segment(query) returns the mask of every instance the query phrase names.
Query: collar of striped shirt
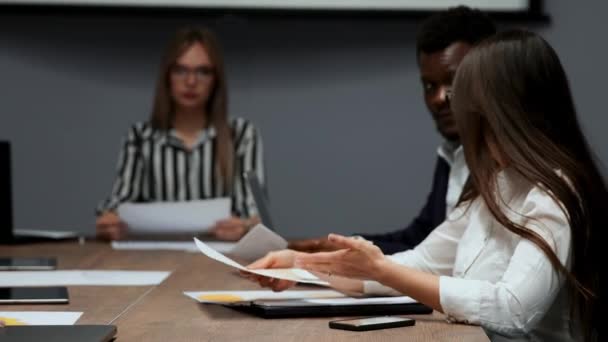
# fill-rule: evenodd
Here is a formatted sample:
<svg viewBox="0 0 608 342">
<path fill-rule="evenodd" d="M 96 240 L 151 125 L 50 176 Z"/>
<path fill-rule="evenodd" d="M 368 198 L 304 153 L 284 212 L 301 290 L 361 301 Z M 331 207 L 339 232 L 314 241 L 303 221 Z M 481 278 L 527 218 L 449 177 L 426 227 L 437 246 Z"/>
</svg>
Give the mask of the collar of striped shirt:
<svg viewBox="0 0 608 342">
<path fill-rule="evenodd" d="M 153 139 L 161 143 L 166 143 L 177 147 L 184 148 L 184 146 L 175 129 L 168 130 L 156 130 L 153 134 Z M 196 148 L 200 146 L 206 142 L 216 137 L 217 133 L 215 127 L 211 126 L 211 127 L 201 130 L 199 134 L 196 142 L 193 147 Z"/>
</svg>

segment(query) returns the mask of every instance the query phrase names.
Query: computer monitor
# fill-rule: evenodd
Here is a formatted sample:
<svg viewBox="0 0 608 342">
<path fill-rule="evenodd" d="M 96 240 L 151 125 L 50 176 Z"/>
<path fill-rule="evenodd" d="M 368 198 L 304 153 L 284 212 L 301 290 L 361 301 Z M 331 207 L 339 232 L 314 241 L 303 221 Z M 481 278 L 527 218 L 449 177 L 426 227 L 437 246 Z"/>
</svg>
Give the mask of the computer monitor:
<svg viewBox="0 0 608 342">
<path fill-rule="evenodd" d="M 254 171 L 248 171 L 244 173 L 244 177 L 251 192 L 253 196 L 260 218 L 263 224 L 268 228 L 274 230 L 273 222 L 270 214 L 267 196 L 264 191 L 257 176 Z"/>
<path fill-rule="evenodd" d="M 11 147 L 9 141 L 0 141 L 0 244 L 17 244 L 47 241 L 56 241 L 74 238 L 78 236 L 73 232 L 64 231 L 60 232 L 55 232 L 36 230 L 15 230 L 14 223 L 13 208 L 12 174 L 11 151 Z"/>
<path fill-rule="evenodd" d="M 11 162 L 11 154 L 10 143 L 7 141 L 0 141 L 0 243 L 5 243 L 13 241 L 13 216 L 12 193 Z"/>
</svg>

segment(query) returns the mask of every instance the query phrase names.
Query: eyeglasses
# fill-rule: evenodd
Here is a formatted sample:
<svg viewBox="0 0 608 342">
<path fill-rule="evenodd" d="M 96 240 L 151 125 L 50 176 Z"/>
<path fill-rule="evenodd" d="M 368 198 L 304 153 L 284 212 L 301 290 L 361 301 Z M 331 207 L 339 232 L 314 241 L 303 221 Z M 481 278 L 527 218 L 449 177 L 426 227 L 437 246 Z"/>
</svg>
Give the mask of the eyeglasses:
<svg viewBox="0 0 608 342">
<path fill-rule="evenodd" d="M 180 65 L 176 65 L 171 68 L 171 72 L 173 76 L 180 80 L 187 80 L 192 74 L 197 81 L 205 81 L 209 79 L 213 76 L 214 72 L 214 68 L 211 66 L 203 66 L 195 68 L 189 68 L 185 66 Z"/>
</svg>

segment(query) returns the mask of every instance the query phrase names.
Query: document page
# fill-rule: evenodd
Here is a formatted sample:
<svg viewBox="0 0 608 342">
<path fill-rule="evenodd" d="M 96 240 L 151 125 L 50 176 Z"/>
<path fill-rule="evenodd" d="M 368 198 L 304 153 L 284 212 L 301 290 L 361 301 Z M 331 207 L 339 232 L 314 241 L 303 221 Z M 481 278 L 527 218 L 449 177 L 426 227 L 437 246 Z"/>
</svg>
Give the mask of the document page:
<svg viewBox="0 0 608 342">
<path fill-rule="evenodd" d="M 25 311 L 0 311 L 0 320 L 2 320 L 6 326 L 25 325 L 72 325 L 79 319 L 83 312 L 65 312 Z"/>
<path fill-rule="evenodd" d="M 230 217 L 231 198 L 215 198 L 217 199 L 176 202 L 127 203 L 120 205 L 117 209 L 118 215 L 128 226 L 130 232 L 135 233 L 155 234 L 172 233 L 189 233 L 196 234 L 205 232 L 214 226 L 216 222 Z"/>
<path fill-rule="evenodd" d="M 285 249 L 288 244 L 286 240 L 262 224 L 259 224 L 254 227 L 242 238 L 238 242 L 231 252 L 231 254 L 239 258 L 252 262 L 266 255 L 268 252 Z"/>
<path fill-rule="evenodd" d="M 184 292 L 185 295 L 201 303 L 206 303 L 225 304 L 237 302 L 260 300 L 275 300 L 298 299 L 312 299 L 335 298 L 343 298 L 346 296 L 334 290 L 308 290 L 304 291 L 290 290 L 280 292 L 276 292 L 269 290 L 254 290 L 250 291 L 190 291 Z"/>
<path fill-rule="evenodd" d="M 250 270 L 233 260 L 216 251 L 196 238 L 193 239 L 200 251 L 208 257 L 215 260 L 237 269 L 255 274 L 281 279 L 304 283 L 308 283 L 320 285 L 329 286 L 329 283 L 320 279 L 311 273 L 305 270 L 296 268 L 282 269 L 270 269 Z"/>
<path fill-rule="evenodd" d="M 136 286 L 157 285 L 170 275 L 170 272 L 164 271 L 106 271 L 84 270 L 73 270 L 65 271 L 59 270 L 57 271 L 0 271 L 0 287 L 52 286 Z"/>
<path fill-rule="evenodd" d="M 45 230 L 25 229 L 16 229 L 13 234 L 17 236 L 32 237 L 52 239 L 58 239 L 56 240 L 74 238 L 78 237 L 78 233 L 71 231 L 49 231 Z"/>
<path fill-rule="evenodd" d="M 200 252 L 193 241 L 130 241 L 113 241 L 111 244 L 113 249 L 118 250 L 171 250 L 200 253 Z M 229 253 L 235 248 L 236 242 L 207 241 L 206 244 L 221 253 Z"/>
</svg>

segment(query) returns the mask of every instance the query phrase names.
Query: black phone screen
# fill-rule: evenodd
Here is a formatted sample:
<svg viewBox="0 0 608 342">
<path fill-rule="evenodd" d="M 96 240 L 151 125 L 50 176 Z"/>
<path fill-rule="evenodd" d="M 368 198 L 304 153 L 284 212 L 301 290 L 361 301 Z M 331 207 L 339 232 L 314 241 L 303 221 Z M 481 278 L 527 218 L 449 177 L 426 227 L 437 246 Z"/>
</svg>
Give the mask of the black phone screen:
<svg viewBox="0 0 608 342">
<path fill-rule="evenodd" d="M 66 287 L 17 287 L 13 288 L 7 287 L 0 287 L 0 304 L 43 303 L 68 303 L 69 299 L 68 292 Z"/>
<path fill-rule="evenodd" d="M 415 325 L 415 320 L 410 318 L 395 317 L 387 316 L 383 316 L 379 317 L 375 317 L 352 319 L 333 321 L 329 322 L 329 327 L 335 329 L 358 331 L 362 331 L 382 329 L 392 328 Z"/>
</svg>

